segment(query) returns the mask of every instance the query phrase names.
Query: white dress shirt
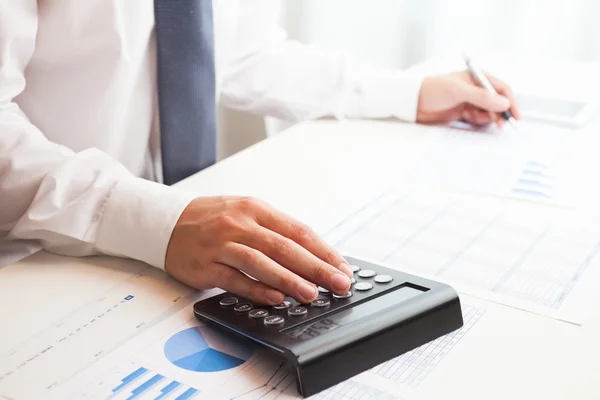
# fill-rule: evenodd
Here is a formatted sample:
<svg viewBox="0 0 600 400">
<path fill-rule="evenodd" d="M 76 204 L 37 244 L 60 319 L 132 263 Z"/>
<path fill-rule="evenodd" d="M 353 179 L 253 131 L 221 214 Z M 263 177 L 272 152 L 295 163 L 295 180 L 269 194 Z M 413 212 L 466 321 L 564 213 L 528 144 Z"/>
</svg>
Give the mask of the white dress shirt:
<svg viewBox="0 0 600 400">
<path fill-rule="evenodd" d="M 191 195 L 161 184 L 159 133 L 157 125 L 156 79 L 153 2 L 149 0 L 108 1 L 104 0 L 0 0 L 0 265 L 13 261 L 20 253 L 41 247 L 53 252 L 70 255 L 106 254 L 134 258 L 163 269 L 166 250 L 172 230 L 182 211 L 192 199 Z M 421 77 L 375 67 L 289 40 L 276 24 L 277 11 L 269 0 L 214 0 L 218 101 L 228 107 L 297 121 L 326 116 L 342 118 L 392 117 L 414 122 Z"/>
</svg>

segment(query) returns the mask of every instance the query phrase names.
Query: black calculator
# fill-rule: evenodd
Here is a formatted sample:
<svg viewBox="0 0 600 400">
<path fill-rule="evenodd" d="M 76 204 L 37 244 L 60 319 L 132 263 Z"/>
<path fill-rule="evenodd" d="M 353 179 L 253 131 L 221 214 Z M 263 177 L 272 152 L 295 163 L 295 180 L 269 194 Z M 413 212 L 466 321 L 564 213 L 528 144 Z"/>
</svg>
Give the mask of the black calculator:
<svg viewBox="0 0 600 400">
<path fill-rule="evenodd" d="M 275 306 L 264 306 L 226 292 L 197 302 L 193 307 L 196 317 L 212 326 L 249 339 L 256 344 L 266 347 L 287 360 L 287 364 L 296 378 L 298 392 L 303 396 L 310 396 L 364 371 L 462 327 L 463 323 L 460 301 L 456 291 L 451 286 L 347 256 L 354 273 L 350 290 L 342 295 L 333 294 L 323 288 L 319 288 L 319 297 L 309 304 L 301 304 L 290 298 Z"/>
</svg>

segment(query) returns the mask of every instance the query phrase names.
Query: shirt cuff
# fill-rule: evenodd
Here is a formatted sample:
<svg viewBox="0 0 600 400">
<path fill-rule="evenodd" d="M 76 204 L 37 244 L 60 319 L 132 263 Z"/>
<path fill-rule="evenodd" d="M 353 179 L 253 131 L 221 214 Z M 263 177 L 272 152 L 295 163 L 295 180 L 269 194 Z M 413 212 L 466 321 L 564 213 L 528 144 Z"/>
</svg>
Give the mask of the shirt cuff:
<svg viewBox="0 0 600 400">
<path fill-rule="evenodd" d="M 369 74 L 361 79 L 360 89 L 362 108 L 361 113 L 363 117 L 370 118 L 385 118 L 394 117 L 407 122 L 415 122 L 417 117 L 418 100 L 421 86 L 425 76 L 412 72 L 397 70 L 378 69 Z"/>
<path fill-rule="evenodd" d="M 172 232 L 183 211 L 196 196 L 169 186 L 164 185 L 139 178 L 128 178 L 117 183 L 106 202 L 100 225 L 96 244 L 99 251 L 105 254 L 136 259 L 161 269 L 165 269 L 165 259 L 167 249 Z"/>
</svg>

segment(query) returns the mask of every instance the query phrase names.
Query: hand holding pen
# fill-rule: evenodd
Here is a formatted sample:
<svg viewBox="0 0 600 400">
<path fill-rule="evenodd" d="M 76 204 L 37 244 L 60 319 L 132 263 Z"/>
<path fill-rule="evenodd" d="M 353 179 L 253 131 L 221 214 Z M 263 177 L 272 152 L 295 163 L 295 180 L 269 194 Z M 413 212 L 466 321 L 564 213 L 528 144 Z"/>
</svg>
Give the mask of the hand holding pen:
<svg viewBox="0 0 600 400">
<path fill-rule="evenodd" d="M 472 77 L 479 85 L 490 93 L 495 95 L 498 94 L 496 90 L 488 78 L 482 70 L 477 67 L 469 57 L 465 55 L 464 57 L 468 70 Z M 505 120 L 509 122 L 515 131 L 517 130 L 516 121 L 510 109 L 499 113 L 501 117 Z"/>
<path fill-rule="evenodd" d="M 507 120 L 520 120 L 520 112 L 514 95 L 509 85 L 495 77 L 484 74 L 469 61 L 471 71 L 467 70 L 452 72 L 435 76 L 428 76 L 424 78 L 421 84 L 418 101 L 416 117 L 416 122 L 427 124 L 439 124 L 460 120 L 475 126 L 483 126 L 494 123 L 501 127 Z"/>
</svg>

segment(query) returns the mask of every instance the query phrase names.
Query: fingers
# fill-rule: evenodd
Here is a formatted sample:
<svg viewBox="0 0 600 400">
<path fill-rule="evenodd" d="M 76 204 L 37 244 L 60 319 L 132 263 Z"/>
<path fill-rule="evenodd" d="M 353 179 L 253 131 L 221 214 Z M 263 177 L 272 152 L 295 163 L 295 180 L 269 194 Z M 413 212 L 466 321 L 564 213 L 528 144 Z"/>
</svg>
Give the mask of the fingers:
<svg viewBox="0 0 600 400">
<path fill-rule="evenodd" d="M 509 109 L 511 104 L 508 98 L 500 94 L 493 94 L 478 86 L 465 82 L 460 82 L 460 95 L 463 101 L 484 110 L 497 113 L 505 111 Z"/>
<path fill-rule="evenodd" d="M 497 114 L 489 112 L 472 107 L 468 107 L 463 110 L 462 119 L 467 122 L 473 125 L 478 126 L 483 126 L 496 121 L 498 118 Z"/>
<path fill-rule="evenodd" d="M 310 227 L 275 209 L 265 206 L 257 216 L 257 222 L 262 226 L 281 235 L 286 238 L 290 239 L 323 261 L 345 273 L 348 277 L 352 277 L 352 270 L 346 260 L 331 246 L 327 243 L 315 232 Z"/>
<path fill-rule="evenodd" d="M 520 110 L 515 96 L 510 86 L 501 80 L 490 75 L 486 73 L 486 75 L 490 82 L 494 87 L 497 92 L 502 95 L 509 99 L 510 103 L 510 111 L 516 120 L 521 118 Z"/>
<path fill-rule="evenodd" d="M 467 105 L 462 111 L 461 118 L 462 120 L 475 126 L 484 126 L 490 123 L 494 123 L 501 128 L 506 122 L 499 114 L 482 110 L 471 105 Z"/>
<path fill-rule="evenodd" d="M 254 278 L 275 289 L 292 297 L 300 302 L 307 303 L 315 299 L 318 295 L 317 287 L 313 284 L 277 263 L 260 251 L 238 243 L 232 243 L 228 248 L 221 258 L 223 263 L 246 273 Z"/>
<path fill-rule="evenodd" d="M 350 278 L 343 272 L 317 257 L 306 249 L 294 241 L 264 227 L 257 227 L 256 230 L 251 231 L 244 237 L 239 239 L 241 243 L 260 252 L 282 267 L 307 280 L 315 283 L 335 293 L 341 294 L 346 292 L 350 286 Z"/>
<path fill-rule="evenodd" d="M 248 299 L 254 302 L 262 304 L 272 305 L 281 303 L 284 299 L 284 294 L 279 291 L 273 289 L 261 282 L 255 281 L 241 272 L 229 266 L 220 264 L 214 264 L 211 270 L 212 277 L 210 279 L 215 287 L 219 287 L 229 292 Z"/>
</svg>

